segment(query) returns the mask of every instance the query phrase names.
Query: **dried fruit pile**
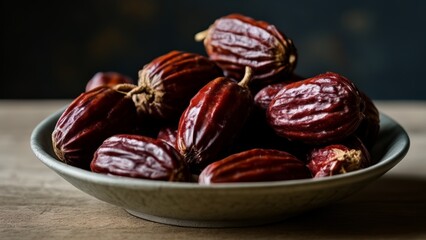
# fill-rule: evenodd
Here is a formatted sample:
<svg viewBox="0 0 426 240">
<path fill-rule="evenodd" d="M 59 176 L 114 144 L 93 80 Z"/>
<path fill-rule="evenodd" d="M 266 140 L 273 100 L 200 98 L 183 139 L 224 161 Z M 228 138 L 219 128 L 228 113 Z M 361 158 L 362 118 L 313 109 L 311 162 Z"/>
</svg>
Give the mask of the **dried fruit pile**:
<svg viewBox="0 0 426 240">
<path fill-rule="evenodd" d="M 196 41 L 203 41 L 207 56 L 179 51 L 171 51 L 151 61 L 140 70 L 137 84 L 123 74 L 111 72 L 98 73 L 87 83 L 86 90 L 71 103 L 60 117 L 52 134 L 53 148 L 58 158 L 65 163 L 81 168 L 105 174 L 164 181 L 196 181 L 200 184 L 286 180 L 325 177 L 358 170 L 375 164 L 368 153 L 379 135 L 379 112 L 369 97 L 360 91 L 352 81 L 337 73 L 327 72 L 308 78 L 301 77 L 294 73 L 298 57 L 294 43 L 273 25 L 238 14 L 232 14 L 218 19 L 205 31 L 195 34 Z"/>
</svg>

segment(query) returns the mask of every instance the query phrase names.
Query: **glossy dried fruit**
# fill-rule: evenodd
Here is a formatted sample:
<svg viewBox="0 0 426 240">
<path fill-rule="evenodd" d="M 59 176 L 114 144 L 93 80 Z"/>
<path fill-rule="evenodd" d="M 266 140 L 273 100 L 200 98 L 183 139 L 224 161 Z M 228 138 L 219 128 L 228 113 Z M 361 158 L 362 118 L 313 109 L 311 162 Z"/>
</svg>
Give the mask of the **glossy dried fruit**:
<svg viewBox="0 0 426 240">
<path fill-rule="evenodd" d="M 90 79 L 86 85 L 85 92 L 89 91 L 97 87 L 102 86 L 108 86 L 112 87 L 118 84 L 132 84 L 133 80 L 129 77 L 119 73 L 115 72 L 98 72 Z"/>
<path fill-rule="evenodd" d="M 371 99 L 364 93 L 360 92 L 365 104 L 364 117 L 357 130 L 356 134 L 363 142 L 367 148 L 371 149 L 378 137 L 379 132 L 380 128 L 380 114 L 377 108 Z"/>
<path fill-rule="evenodd" d="M 238 14 L 231 14 L 216 20 L 207 30 L 197 34 L 194 38 L 198 41 L 204 40 L 205 49 L 210 58 L 214 60 L 223 69 L 226 76 L 236 79 L 241 79 L 244 74 L 245 67 L 248 66 L 252 68 L 254 72 L 253 79 L 251 85 L 263 85 L 280 77 L 290 75 L 296 67 L 297 59 L 297 51 L 292 41 L 288 38 L 274 26 L 264 21 L 257 21 L 249 17 Z"/>
<path fill-rule="evenodd" d="M 223 159 L 210 164 L 202 171 L 199 177 L 199 183 L 202 184 L 222 183 L 239 182 L 252 182 L 275 181 L 297 179 L 311 178 L 311 173 L 304 163 L 292 155 L 286 152 L 272 149 L 253 149 L 246 151 L 231 155 Z"/>
<path fill-rule="evenodd" d="M 177 136 L 177 147 L 189 165 L 192 172 L 198 172 L 207 165 L 217 159 L 220 153 L 230 145 L 243 126 L 248 117 L 253 104 L 253 98 L 247 85 L 251 75 L 250 69 L 242 81 L 238 83 L 226 77 L 219 77 L 205 85 L 191 100 L 189 105 L 182 115 L 179 122 Z"/>
<path fill-rule="evenodd" d="M 269 106 L 269 105 L 273 98 L 284 86 L 290 84 L 286 82 L 281 82 L 279 83 L 271 84 L 264 87 L 261 90 L 257 92 L 254 98 L 255 104 L 258 108 L 265 111 L 266 112 Z"/>
<path fill-rule="evenodd" d="M 198 54 L 178 51 L 172 51 L 155 59 L 143 67 L 139 72 L 138 88 L 133 91 L 132 95 L 137 107 L 138 111 L 149 115 L 159 119 L 168 119 L 176 117 L 178 119 L 183 111 L 188 105 L 191 98 L 196 94 L 199 89 L 212 80 L 219 76 L 223 76 L 222 70 L 212 61 L 206 57 Z"/>
<path fill-rule="evenodd" d="M 358 138 L 354 137 L 347 140 L 343 143 L 314 148 L 308 155 L 308 167 L 311 171 L 313 176 L 317 178 L 336 175 L 354 171 L 370 166 L 372 164 L 370 154 L 363 144 Z"/>
<path fill-rule="evenodd" d="M 293 83 L 285 86 L 275 95 L 270 104 L 267 113 L 268 122 L 277 134 L 293 141 L 299 141 L 317 144 L 331 142 L 343 139 L 354 133 L 360 124 L 363 118 L 364 104 L 359 92 L 354 84 L 350 80 L 338 74 L 329 72 L 311 78 Z"/>
<path fill-rule="evenodd" d="M 165 126 L 161 128 L 160 129 L 157 135 L 157 139 L 164 141 L 172 146 L 176 148 L 176 144 L 177 128 L 175 127 Z"/>
<path fill-rule="evenodd" d="M 270 103 L 275 95 L 285 86 L 289 84 L 303 79 L 299 76 L 293 75 L 290 79 L 283 81 L 271 84 L 268 85 L 260 89 L 254 96 L 255 106 L 262 110 L 266 112 L 268 108 Z"/>
<path fill-rule="evenodd" d="M 138 127 L 138 120 L 135 107 L 131 98 L 125 93 L 106 86 L 102 86 L 91 91 L 83 93 L 70 104 L 59 118 L 52 134 L 52 143 L 55 153 L 60 160 L 68 164 L 89 170 L 89 165 L 93 157 L 93 153 L 106 138 L 119 133 L 131 133 Z"/>
<path fill-rule="evenodd" d="M 90 166 L 93 172 L 106 174 L 153 180 L 176 181 L 189 181 L 189 174 L 182 156 L 171 146 L 163 141 L 144 136 L 136 135 L 121 134 L 110 137 L 104 141 L 96 151 Z"/>
</svg>

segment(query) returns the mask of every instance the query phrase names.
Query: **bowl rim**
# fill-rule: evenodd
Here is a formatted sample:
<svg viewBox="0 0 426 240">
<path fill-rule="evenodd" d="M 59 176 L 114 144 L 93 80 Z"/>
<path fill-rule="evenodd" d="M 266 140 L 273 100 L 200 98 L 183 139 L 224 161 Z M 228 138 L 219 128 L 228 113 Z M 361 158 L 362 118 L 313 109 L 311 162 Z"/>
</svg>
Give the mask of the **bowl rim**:
<svg viewBox="0 0 426 240">
<path fill-rule="evenodd" d="M 410 144 L 410 139 L 406 131 L 400 124 L 384 113 L 380 112 L 381 126 L 384 120 L 392 124 L 395 129 L 398 133 L 398 137 L 402 143 L 398 145 L 400 149 L 384 159 L 367 168 L 339 175 L 321 178 L 315 178 L 291 180 L 260 182 L 226 183 L 221 183 L 209 185 L 202 185 L 195 182 L 176 182 L 158 181 L 101 174 L 92 172 L 69 165 L 62 162 L 47 152 L 45 148 L 51 146 L 51 142 L 47 145 L 42 143 L 46 133 L 50 135 L 57 120 L 65 109 L 64 107 L 44 119 L 33 129 L 30 139 L 30 146 L 37 158 L 47 166 L 59 174 L 67 175 L 90 182 L 103 184 L 111 186 L 130 188 L 156 188 L 179 189 L 199 189 L 203 190 L 216 189 L 228 190 L 239 189 L 247 189 L 260 188 L 264 189 L 271 188 L 281 188 L 290 187 L 294 188 L 301 187 L 320 187 L 324 185 L 340 185 L 345 184 L 349 181 L 359 181 L 370 178 L 372 174 L 379 177 L 385 173 L 402 160 L 409 150 Z"/>
</svg>

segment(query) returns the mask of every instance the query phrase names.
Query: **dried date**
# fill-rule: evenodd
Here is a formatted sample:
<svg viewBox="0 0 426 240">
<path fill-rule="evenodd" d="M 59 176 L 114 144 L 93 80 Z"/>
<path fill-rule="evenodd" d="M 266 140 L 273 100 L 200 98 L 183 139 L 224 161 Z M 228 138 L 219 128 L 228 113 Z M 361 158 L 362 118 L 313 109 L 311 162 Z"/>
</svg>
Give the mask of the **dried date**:
<svg viewBox="0 0 426 240">
<path fill-rule="evenodd" d="M 202 171 L 199 177 L 199 183 L 202 184 L 225 183 L 236 182 L 255 182 L 274 181 L 298 179 L 311 178 L 311 174 L 309 170 L 302 161 L 298 159 L 294 156 L 286 152 L 273 149 L 253 149 L 231 155 L 223 159 L 210 164 Z"/>
<path fill-rule="evenodd" d="M 318 144 L 341 140 L 349 136 L 355 132 L 364 117 L 363 113 L 364 109 L 364 102 L 356 86 L 348 79 L 336 73 L 328 72 L 311 78 L 286 85 L 276 94 L 270 103 L 267 113 L 268 122 L 277 134 L 292 141 L 299 141 L 311 144 Z"/>
<path fill-rule="evenodd" d="M 62 161 L 68 164 L 89 170 L 89 165 L 95 151 L 106 138 L 118 133 L 132 133 L 138 128 L 139 124 L 135 106 L 132 100 L 126 93 L 107 86 L 101 86 L 90 91 L 83 93 L 72 102 L 65 110 L 56 123 L 52 136 L 52 142 L 54 151 L 57 157 Z"/>
<path fill-rule="evenodd" d="M 164 141 L 172 146 L 176 148 L 176 144 L 177 128 L 172 126 L 164 126 L 158 130 L 157 139 Z"/>
<path fill-rule="evenodd" d="M 376 141 L 377 140 L 380 128 L 380 116 L 379 112 L 377 108 L 371 99 L 364 93 L 360 92 L 365 104 L 364 117 L 360 124 L 360 125 L 356 131 L 356 135 L 360 138 L 368 149 L 371 149 Z"/>
<path fill-rule="evenodd" d="M 197 91 L 206 84 L 217 77 L 223 76 L 222 70 L 211 60 L 204 56 L 198 54 L 179 51 L 172 51 L 156 58 L 142 68 L 139 72 L 138 88 L 132 91 L 132 97 L 137 107 L 138 111 L 145 115 L 149 115 L 155 118 L 164 120 L 177 119 L 188 105 L 190 100 Z"/>
<path fill-rule="evenodd" d="M 119 84 L 133 84 L 133 80 L 129 77 L 119 73 L 115 72 L 98 72 L 87 82 L 85 90 L 86 92 L 100 86 L 108 86 L 112 87 Z"/>
<path fill-rule="evenodd" d="M 197 34 L 194 38 L 198 41 L 203 41 L 207 54 L 223 69 L 226 76 L 236 79 L 241 79 L 247 66 L 251 67 L 254 73 L 251 85 L 253 87 L 257 85 L 264 85 L 277 79 L 291 75 L 296 66 L 297 60 L 297 51 L 291 39 L 288 38 L 273 25 L 263 21 L 258 21 L 252 18 L 239 14 L 230 14 L 216 20 L 207 30 Z"/>
<path fill-rule="evenodd" d="M 372 161 L 369 152 L 359 138 L 351 137 L 342 143 L 332 144 L 314 148 L 308 155 L 308 163 L 307 165 L 315 178 L 330 176 L 347 173 L 361 169 L 366 168 L 372 164 Z"/>
<path fill-rule="evenodd" d="M 189 105 L 181 116 L 178 127 L 177 138 L 177 148 L 185 158 L 193 173 L 199 172 L 208 164 L 216 160 L 220 153 L 229 146 L 238 134 L 248 117 L 252 108 L 253 102 L 253 98 L 247 84 L 250 80 L 251 74 L 251 69 L 247 67 L 247 73 L 243 79 L 238 83 L 233 80 L 226 77 L 219 77 L 205 85 L 191 100 Z"/>
<path fill-rule="evenodd" d="M 174 181 L 189 181 L 190 176 L 182 156 L 171 146 L 163 141 L 143 136 L 137 135 L 121 134 L 110 137 L 103 142 L 94 154 L 90 167 L 93 172 L 106 174 L 153 180 Z"/>
</svg>

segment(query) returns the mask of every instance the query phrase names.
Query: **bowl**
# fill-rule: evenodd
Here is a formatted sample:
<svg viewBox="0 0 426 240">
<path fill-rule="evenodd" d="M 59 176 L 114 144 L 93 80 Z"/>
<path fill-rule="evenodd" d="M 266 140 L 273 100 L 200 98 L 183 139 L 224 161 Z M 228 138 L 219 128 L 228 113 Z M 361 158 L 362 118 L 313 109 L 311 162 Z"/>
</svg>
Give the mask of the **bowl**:
<svg viewBox="0 0 426 240">
<path fill-rule="evenodd" d="M 31 135 L 31 147 L 37 158 L 67 181 L 82 191 L 98 199 L 122 208 L 132 215 L 155 222 L 172 225 L 194 227 L 235 227 L 259 225 L 280 221 L 298 214 L 333 203 L 353 194 L 384 174 L 402 160 L 408 151 L 410 142 L 407 133 L 399 124 L 389 117 L 381 113 L 381 127 L 378 140 L 371 152 L 372 157 L 378 162 L 373 166 L 349 173 L 318 179 L 310 179 L 248 183 L 235 183 L 211 185 L 199 185 L 195 183 L 184 183 L 146 180 L 115 176 L 111 176 L 95 173 L 65 164 L 57 159 L 52 149 L 51 134 L 58 119 L 63 109 L 48 117 L 36 126 Z"/>
</svg>

